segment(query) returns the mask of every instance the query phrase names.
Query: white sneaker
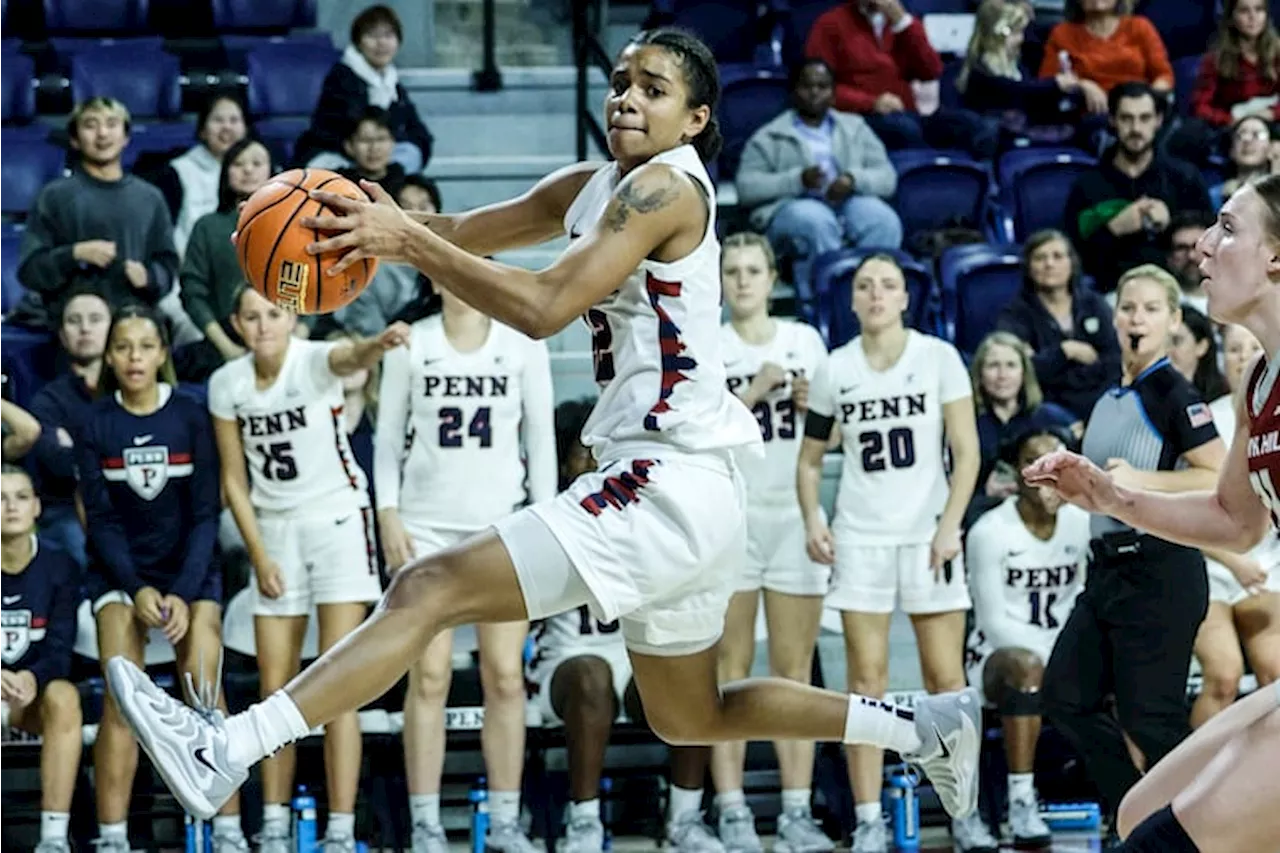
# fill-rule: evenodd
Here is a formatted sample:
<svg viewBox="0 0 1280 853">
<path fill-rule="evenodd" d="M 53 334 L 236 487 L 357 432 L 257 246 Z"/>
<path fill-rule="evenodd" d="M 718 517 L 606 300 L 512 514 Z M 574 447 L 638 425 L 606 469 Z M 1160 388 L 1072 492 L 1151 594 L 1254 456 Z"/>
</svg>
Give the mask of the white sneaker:
<svg viewBox="0 0 1280 853">
<path fill-rule="evenodd" d="M 860 823 L 856 826 L 850 849 L 852 853 L 887 853 L 888 845 L 888 836 L 883 819 L 874 822 L 866 823 Z"/>
<path fill-rule="evenodd" d="M 717 825 L 719 839 L 727 853 L 762 853 L 763 846 L 756 830 L 754 814 L 749 807 L 744 805 L 731 807 L 720 812 Z"/>
<path fill-rule="evenodd" d="M 525 833 L 518 820 L 505 823 L 491 823 L 486 836 L 485 844 L 488 851 L 499 851 L 499 853 L 537 853 L 537 848 Z"/>
<path fill-rule="evenodd" d="M 123 716 L 156 769 L 187 812 L 203 820 L 210 820 L 247 779 L 249 768 L 233 765 L 228 754 L 228 739 L 223 718 L 219 712 L 191 708 L 161 690 L 133 663 L 122 657 L 113 657 L 106 664 L 107 684 Z"/>
<path fill-rule="evenodd" d="M 954 840 L 961 853 L 999 853 L 999 842 L 992 834 L 979 813 L 975 811 L 966 817 L 953 819 L 951 830 Z"/>
<path fill-rule="evenodd" d="M 67 838 L 60 839 L 41 839 L 35 848 L 35 853 L 71 853 L 71 847 Z"/>
<path fill-rule="evenodd" d="M 923 745 L 913 754 L 902 756 L 905 760 L 918 765 L 923 769 L 946 811 L 955 819 L 971 815 L 977 809 L 981 721 L 981 705 L 978 691 L 972 687 L 959 691 L 926 696 L 916 701 L 914 709 L 916 729 Z"/>
<path fill-rule="evenodd" d="M 1041 815 L 1038 802 L 1034 799 L 1029 801 L 1023 800 L 1011 800 L 1009 804 L 1009 828 L 1012 835 L 1014 846 L 1020 849 L 1040 849 L 1049 847 L 1052 843 L 1052 832 Z"/>
<path fill-rule="evenodd" d="M 257 846 L 258 853 L 295 853 L 295 846 L 287 825 L 281 825 L 265 823 L 261 832 L 253 839 Z"/>
<path fill-rule="evenodd" d="M 774 853 L 827 853 L 834 850 L 835 845 L 813 818 L 808 808 L 783 811 L 778 817 L 777 834 L 774 846 Z"/>
<path fill-rule="evenodd" d="M 211 839 L 211 846 L 213 853 L 248 853 L 249 847 L 247 840 L 241 831 L 237 830 L 228 832 L 214 833 Z"/>
<path fill-rule="evenodd" d="M 725 853 L 725 847 L 705 823 L 701 812 L 690 811 L 667 823 L 666 840 L 668 846 L 679 853 Z"/>
<path fill-rule="evenodd" d="M 345 834 L 332 834 L 326 833 L 320 845 L 320 850 L 324 853 L 354 853 L 356 847 L 356 843 L 353 836 Z"/>
<path fill-rule="evenodd" d="M 91 844 L 95 847 L 98 853 L 131 853 L 131 847 L 127 837 L 101 837 L 92 840 Z"/>
<path fill-rule="evenodd" d="M 448 853 L 449 847 L 447 836 L 442 826 L 419 821 L 412 826 L 411 847 L 411 853 Z"/>
<path fill-rule="evenodd" d="M 604 842 L 604 828 L 601 821 L 597 817 L 583 816 L 569 821 L 565 827 L 565 834 L 557 843 L 557 853 L 602 853 Z"/>
</svg>

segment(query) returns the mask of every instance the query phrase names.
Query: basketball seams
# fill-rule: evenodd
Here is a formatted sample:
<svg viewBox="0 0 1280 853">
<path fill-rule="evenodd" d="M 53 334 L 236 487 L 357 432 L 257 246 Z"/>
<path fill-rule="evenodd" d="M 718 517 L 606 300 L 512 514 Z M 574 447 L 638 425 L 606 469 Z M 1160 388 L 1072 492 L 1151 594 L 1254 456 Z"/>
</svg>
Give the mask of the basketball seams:
<svg viewBox="0 0 1280 853">
<path fill-rule="evenodd" d="M 281 243 L 288 231 L 288 227 L 297 216 L 302 207 L 311 199 L 305 193 L 303 198 L 288 217 L 279 231 L 263 266 L 262 274 L 264 287 L 269 287 L 271 294 L 268 298 L 274 303 L 278 295 L 275 287 L 268 284 L 270 271 L 274 257 Z"/>
<path fill-rule="evenodd" d="M 316 277 L 315 296 L 315 310 L 319 311 L 323 303 L 321 298 L 324 285 L 324 273 L 322 263 L 322 256 L 317 254 L 315 258 Z M 320 183 L 312 189 L 320 190 L 328 184 L 336 180 L 344 180 L 343 177 L 336 174 Z M 316 216 L 322 215 L 327 209 L 323 203 L 317 201 Z M 317 243 L 321 238 L 318 229 L 312 229 Z"/>
</svg>

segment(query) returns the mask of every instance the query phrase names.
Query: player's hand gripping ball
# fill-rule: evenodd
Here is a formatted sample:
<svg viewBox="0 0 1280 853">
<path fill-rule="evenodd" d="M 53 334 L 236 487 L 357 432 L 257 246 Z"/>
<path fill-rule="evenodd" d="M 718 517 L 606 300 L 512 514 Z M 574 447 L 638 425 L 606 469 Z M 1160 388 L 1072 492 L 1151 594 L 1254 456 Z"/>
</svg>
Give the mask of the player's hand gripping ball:
<svg viewBox="0 0 1280 853">
<path fill-rule="evenodd" d="M 240 210 L 237 228 L 236 248 L 238 260 L 249 284 L 276 305 L 299 314 L 321 314 L 333 312 L 351 303 L 370 282 L 377 268 L 377 258 L 363 258 L 335 276 L 325 275 L 341 259 L 341 254 L 310 255 L 306 251 L 307 246 L 324 238 L 325 231 L 301 226 L 301 218 L 339 212 L 309 197 L 311 190 L 320 190 L 355 199 L 368 200 L 368 195 L 355 183 L 331 171 L 320 169 L 294 169 L 274 176 L 248 199 Z"/>
</svg>

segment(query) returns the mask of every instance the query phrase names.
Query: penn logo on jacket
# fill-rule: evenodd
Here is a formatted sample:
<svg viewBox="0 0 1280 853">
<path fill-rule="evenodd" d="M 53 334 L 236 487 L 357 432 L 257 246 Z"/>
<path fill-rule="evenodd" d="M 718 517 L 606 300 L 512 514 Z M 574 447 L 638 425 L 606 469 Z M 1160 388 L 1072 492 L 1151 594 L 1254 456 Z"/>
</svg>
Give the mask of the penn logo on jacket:
<svg viewBox="0 0 1280 853">
<path fill-rule="evenodd" d="M 142 499 L 152 501 L 161 494 L 170 478 L 190 477 L 193 470 L 191 455 L 187 453 L 171 453 L 167 446 L 147 446 L 143 447 L 124 447 L 120 457 L 108 457 L 102 461 L 103 477 L 109 481 L 126 483 Z"/>
<path fill-rule="evenodd" d="M 30 609 L 4 610 L 0 615 L 0 630 L 3 634 L 3 646 L 0 656 L 7 668 L 21 660 L 34 644 L 44 639 L 46 632 L 47 619 L 43 616 L 35 617 Z"/>
</svg>

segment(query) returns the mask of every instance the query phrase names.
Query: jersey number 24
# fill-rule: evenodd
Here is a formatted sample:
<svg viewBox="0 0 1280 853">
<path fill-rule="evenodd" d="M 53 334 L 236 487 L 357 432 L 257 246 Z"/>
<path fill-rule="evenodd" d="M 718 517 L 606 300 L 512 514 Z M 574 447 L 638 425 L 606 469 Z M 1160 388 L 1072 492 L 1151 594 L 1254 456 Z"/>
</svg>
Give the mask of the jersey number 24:
<svg viewBox="0 0 1280 853">
<path fill-rule="evenodd" d="M 480 447 L 487 448 L 492 446 L 491 425 L 491 408 L 487 406 L 478 408 L 468 423 L 462 409 L 454 407 L 447 407 L 439 409 L 439 440 L 441 448 L 459 448 L 463 446 L 464 438 L 463 432 L 465 423 L 466 435 L 478 439 Z"/>
</svg>

